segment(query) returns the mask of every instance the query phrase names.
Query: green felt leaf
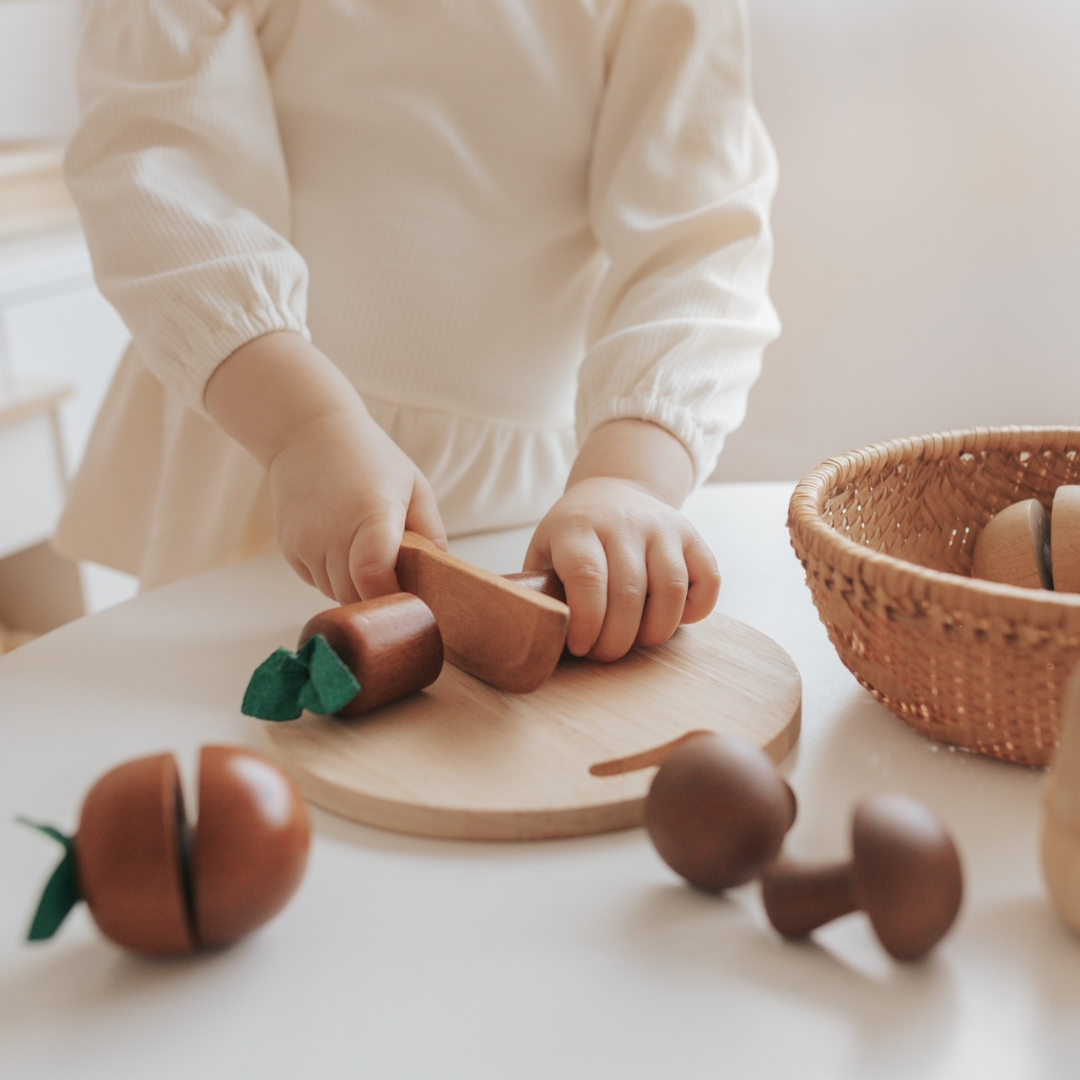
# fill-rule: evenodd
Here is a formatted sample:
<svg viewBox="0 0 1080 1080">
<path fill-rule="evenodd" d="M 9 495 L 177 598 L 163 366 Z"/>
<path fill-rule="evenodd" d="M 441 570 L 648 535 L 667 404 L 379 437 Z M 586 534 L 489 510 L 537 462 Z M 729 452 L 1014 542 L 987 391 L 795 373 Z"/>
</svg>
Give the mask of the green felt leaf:
<svg viewBox="0 0 1080 1080">
<path fill-rule="evenodd" d="M 27 935 L 27 941 L 39 941 L 51 938 L 57 931 L 69 912 L 81 898 L 76 873 L 74 837 L 69 837 L 50 826 L 37 823 L 24 818 L 18 818 L 20 822 L 45 834 L 56 840 L 65 848 L 65 853 L 45 887 Z"/>
<path fill-rule="evenodd" d="M 307 641 L 298 653 L 280 647 L 256 669 L 247 687 L 242 705 L 242 713 L 268 721 L 283 721 L 297 719 L 305 709 L 324 715 L 332 714 L 342 708 L 360 692 L 360 684 L 323 635 L 315 635 Z"/>
<path fill-rule="evenodd" d="M 361 686 L 349 668 L 341 659 L 323 635 L 315 635 L 304 644 L 300 654 L 308 665 L 311 679 L 300 690 L 300 704 L 310 711 L 323 715 L 330 715 L 345 707 L 361 691 Z"/>
</svg>

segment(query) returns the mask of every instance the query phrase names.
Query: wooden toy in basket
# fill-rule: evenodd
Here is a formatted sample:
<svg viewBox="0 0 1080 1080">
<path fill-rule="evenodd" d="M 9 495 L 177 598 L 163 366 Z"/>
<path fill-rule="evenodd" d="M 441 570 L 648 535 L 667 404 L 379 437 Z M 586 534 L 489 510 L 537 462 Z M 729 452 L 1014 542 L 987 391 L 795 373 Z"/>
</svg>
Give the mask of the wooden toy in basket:
<svg viewBox="0 0 1080 1080">
<path fill-rule="evenodd" d="M 1033 765 L 1047 765 L 1058 743 L 1064 684 L 1080 657 L 1080 594 L 981 581 L 971 576 L 976 539 L 997 512 L 1030 498 L 1049 508 L 1060 486 L 1080 484 L 1080 428 L 980 428 L 892 441 L 830 459 L 799 482 L 790 503 L 788 524 L 794 549 L 804 566 L 815 604 L 842 661 L 871 693 L 915 729 L 938 740 L 1008 761 Z"/>
<path fill-rule="evenodd" d="M 1080 668 L 1069 680 L 1062 710 L 1062 731 L 1060 744 L 1046 788 L 1041 851 L 1043 873 L 1051 899 L 1062 918 L 1075 931 L 1080 934 Z"/>
</svg>

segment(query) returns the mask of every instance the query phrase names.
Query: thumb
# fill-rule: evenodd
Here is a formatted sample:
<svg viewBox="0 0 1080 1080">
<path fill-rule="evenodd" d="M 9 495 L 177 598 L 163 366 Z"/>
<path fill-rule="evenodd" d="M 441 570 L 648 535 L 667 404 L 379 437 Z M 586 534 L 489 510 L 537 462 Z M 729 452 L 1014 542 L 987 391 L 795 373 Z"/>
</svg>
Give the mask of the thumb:
<svg viewBox="0 0 1080 1080">
<path fill-rule="evenodd" d="M 405 524 L 405 508 L 388 504 L 364 517 L 354 535 L 349 549 L 349 573 L 361 599 L 366 600 L 400 591 L 395 569 Z"/>
</svg>

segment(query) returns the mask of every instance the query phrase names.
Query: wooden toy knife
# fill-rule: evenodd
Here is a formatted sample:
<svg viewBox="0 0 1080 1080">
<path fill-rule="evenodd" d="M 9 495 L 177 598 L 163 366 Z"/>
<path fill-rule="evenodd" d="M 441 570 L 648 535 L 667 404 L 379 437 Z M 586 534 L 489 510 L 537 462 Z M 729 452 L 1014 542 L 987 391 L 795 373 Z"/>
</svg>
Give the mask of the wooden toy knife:
<svg viewBox="0 0 1080 1080">
<path fill-rule="evenodd" d="M 514 575 L 506 579 L 444 552 L 420 535 L 405 531 L 395 572 L 402 590 L 420 597 L 434 613 L 443 639 L 446 660 L 470 674 L 502 690 L 525 694 L 541 686 L 555 669 L 564 650 L 569 616 L 567 605 L 540 590 L 531 580 L 534 575 Z"/>
</svg>

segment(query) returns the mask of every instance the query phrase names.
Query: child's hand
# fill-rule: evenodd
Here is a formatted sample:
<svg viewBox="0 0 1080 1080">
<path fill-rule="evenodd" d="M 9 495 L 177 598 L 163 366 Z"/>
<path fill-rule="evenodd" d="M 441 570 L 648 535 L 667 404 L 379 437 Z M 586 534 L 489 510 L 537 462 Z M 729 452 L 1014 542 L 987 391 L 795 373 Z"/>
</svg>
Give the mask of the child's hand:
<svg viewBox="0 0 1080 1080">
<path fill-rule="evenodd" d="M 417 467 L 365 411 L 347 410 L 312 420 L 299 430 L 269 464 L 275 533 L 280 548 L 297 574 L 343 605 L 398 591 L 395 567 L 404 528 L 423 534 L 445 550 L 445 533 L 430 486 Z"/>
<path fill-rule="evenodd" d="M 713 609 L 719 593 L 720 577 L 713 555 L 694 528 L 675 506 L 685 497 L 691 482 L 691 462 L 682 444 L 658 426 L 634 419 L 605 423 L 592 434 L 578 456 L 565 494 L 538 525 L 526 556 L 525 569 L 553 568 L 564 584 L 571 613 L 567 643 L 572 653 L 610 662 L 624 655 L 634 645 L 656 645 L 667 641 L 680 624 L 702 620 Z"/>
<path fill-rule="evenodd" d="M 273 501 L 275 534 L 285 556 L 299 575 L 341 604 L 397 591 L 395 568 L 404 528 L 413 529 L 445 550 L 446 536 L 431 488 L 415 465 L 371 418 L 352 385 L 324 354 L 295 333 L 276 332 L 251 340 L 226 359 L 212 375 L 205 392 L 205 406 L 221 427 L 249 450 L 268 470 Z"/>
<path fill-rule="evenodd" d="M 713 555 L 688 520 L 681 513 L 632 482 L 618 478 L 592 477 L 574 483 L 539 524 L 526 557 L 526 569 L 553 567 L 564 585 L 571 614 L 567 641 L 570 652 L 606 662 L 623 656 L 633 645 L 658 645 L 668 640 L 680 624 L 704 619 L 715 605 L 721 581 Z"/>
</svg>

